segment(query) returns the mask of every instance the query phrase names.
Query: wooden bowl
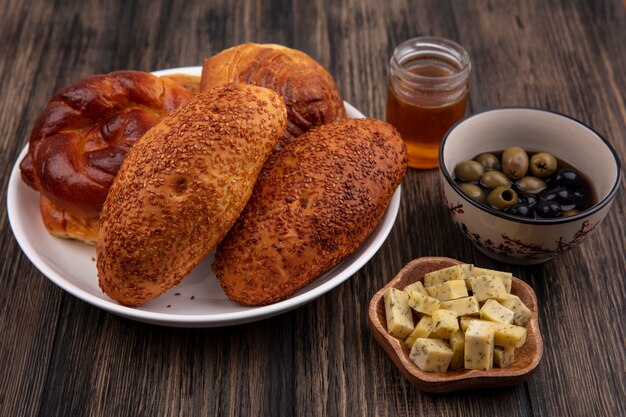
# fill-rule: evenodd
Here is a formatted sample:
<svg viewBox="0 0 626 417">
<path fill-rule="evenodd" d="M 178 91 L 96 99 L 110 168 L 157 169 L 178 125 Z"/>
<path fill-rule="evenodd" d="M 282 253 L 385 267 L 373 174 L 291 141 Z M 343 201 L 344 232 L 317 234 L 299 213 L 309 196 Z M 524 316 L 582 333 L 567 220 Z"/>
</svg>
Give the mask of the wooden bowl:
<svg viewBox="0 0 626 417">
<path fill-rule="evenodd" d="M 514 277 L 512 281 L 511 293 L 518 296 L 532 311 L 532 316 L 526 325 L 527 331 L 527 339 L 525 344 L 516 350 L 516 359 L 507 369 L 494 368 L 488 371 L 474 370 L 449 371 L 444 373 L 423 372 L 409 358 L 410 351 L 402 340 L 392 336 L 387 332 L 384 302 L 384 293 L 390 287 L 401 289 L 417 280 L 422 281 L 425 273 L 462 263 L 454 259 L 441 257 L 422 257 L 409 263 L 384 287 L 373 296 L 369 304 L 368 321 L 371 330 L 377 342 L 381 345 L 404 376 L 414 385 L 421 390 L 431 392 L 447 392 L 467 389 L 501 387 L 513 385 L 523 382 L 533 373 L 542 357 L 543 351 L 543 343 L 539 328 L 536 296 L 532 288 L 524 282 Z"/>
</svg>

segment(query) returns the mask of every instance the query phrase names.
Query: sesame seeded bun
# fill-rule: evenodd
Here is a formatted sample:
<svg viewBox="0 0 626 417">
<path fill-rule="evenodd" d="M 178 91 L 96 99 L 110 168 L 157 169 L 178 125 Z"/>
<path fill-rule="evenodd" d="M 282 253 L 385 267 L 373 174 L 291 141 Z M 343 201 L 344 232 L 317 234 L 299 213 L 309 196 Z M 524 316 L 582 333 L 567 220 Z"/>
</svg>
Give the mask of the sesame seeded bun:
<svg viewBox="0 0 626 417">
<path fill-rule="evenodd" d="M 406 149 L 397 131 L 387 123 L 371 119 L 343 119 L 310 131 L 270 157 L 263 168 L 248 204 L 235 225 L 218 247 L 213 268 L 227 296 L 238 303 L 246 305 L 265 305 L 282 300 L 328 271 L 357 249 L 378 224 L 394 192 L 405 174 L 407 161 Z"/>
<path fill-rule="evenodd" d="M 243 84 L 227 84 L 197 95 L 145 134 L 133 147 L 122 165 L 107 197 L 100 218 L 100 230 L 97 245 L 97 267 L 100 287 L 108 296 L 124 305 L 137 306 L 153 299 L 180 282 L 217 244 L 232 226 L 248 201 L 258 174 L 282 134 L 286 124 L 286 109 L 281 96 L 265 88 Z"/>
</svg>

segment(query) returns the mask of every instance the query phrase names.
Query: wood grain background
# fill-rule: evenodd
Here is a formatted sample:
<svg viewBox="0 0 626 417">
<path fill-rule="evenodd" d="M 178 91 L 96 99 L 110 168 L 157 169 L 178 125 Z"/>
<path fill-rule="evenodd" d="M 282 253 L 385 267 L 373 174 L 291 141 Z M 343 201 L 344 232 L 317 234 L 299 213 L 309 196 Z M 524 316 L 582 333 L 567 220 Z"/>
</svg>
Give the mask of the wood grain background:
<svg viewBox="0 0 626 417">
<path fill-rule="evenodd" d="M 625 303 L 626 296 L 625 193 L 621 190 L 605 223 L 579 247 L 553 261 L 537 267 L 510 267 L 494 262 L 477 251 L 452 226 L 440 200 L 436 171 L 410 171 L 403 184 L 402 206 L 392 234 L 375 257 L 349 281 L 319 299 L 292 312 L 256 323 L 217 329 L 175 329 L 142 324 L 113 316 L 66 294 L 38 272 L 19 249 L 8 224 L 5 203 L 0 206 L 0 392 L 0 416 L 321 416 L 486 416 L 626 416 Z M 0 189 L 4 197 L 10 170 L 28 137 L 32 124 L 54 91 L 87 75 L 122 69 L 150 70 L 198 64 L 207 56 L 244 41 L 275 42 L 303 50 L 321 62 L 334 75 L 345 99 L 371 117 L 384 118 L 386 66 L 395 45 L 413 36 L 431 34 L 455 39 L 466 47 L 472 59 L 470 112 L 508 105 L 525 105 L 561 111 L 587 123 L 606 136 L 626 162 L 626 3 L 622 1 L 518 0 L 438 1 L 415 0 L 357 1 L 310 0 L 126 1 L 0 0 Z M 427 255 L 452 257 L 487 267 L 508 268 L 536 288 L 546 352 L 536 374 L 525 384 L 510 388 L 437 395 L 421 393 L 406 382 L 373 339 L 366 326 L 367 305 L 371 295 L 411 259 Z"/>
</svg>

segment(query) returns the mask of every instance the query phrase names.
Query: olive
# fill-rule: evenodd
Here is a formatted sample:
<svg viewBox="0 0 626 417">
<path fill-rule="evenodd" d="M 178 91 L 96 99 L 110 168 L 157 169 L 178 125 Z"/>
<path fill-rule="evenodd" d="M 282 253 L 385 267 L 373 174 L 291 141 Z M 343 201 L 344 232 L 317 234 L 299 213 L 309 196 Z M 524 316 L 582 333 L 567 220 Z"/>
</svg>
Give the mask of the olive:
<svg viewBox="0 0 626 417">
<path fill-rule="evenodd" d="M 526 205 L 530 207 L 535 206 L 533 205 L 537 204 L 538 200 L 536 196 L 532 194 L 519 194 L 518 192 L 518 202 Z"/>
<path fill-rule="evenodd" d="M 517 216 L 529 218 L 535 218 L 535 213 L 533 208 L 525 204 L 518 203 L 509 207 L 505 208 L 505 213 Z"/>
<path fill-rule="evenodd" d="M 563 217 L 567 217 L 575 215 L 579 213 L 579 210 L 575 209 L 571 209 L 563 212 Z"/>
<path fill-rule="evenodd" d="M 483 166 L 479 163 L 475 161 L 464 161 L 457 164 L 455 168 L 455 174 L 457 178 L 463 181 L 476 181 L 480 179 L 484 172 Z"/>
<path fill-rule="evenodd" d="M 536 194 L 542 191 L 547 187 L 544 181 L 538 178 L 530 176 L 525 176 L 516 182 L 517 187 L 524 193 Z"/>
<path fill-rule="evenodd" d="M 561 208 L 563 212 L 566 212 L 572 210 L 576 208 L 576 204 L 561 204 Z"/>
<path fill-rule="evenodd" d="M 557 184 L 563 186 L 573 189 L 578 189 L 583 185 L 581 177 L 579 173 L 573 170 L 566 169 L 562 169 L 557 172 L 556 179 Z"/>
<path fill-rule="evenodd" d="M 521 147 L 510 147 L 505 149 L 502 155 L 502 166 L 504 174 L 513 180 L 517 180 L 525 176 L 528 170 L 529 162 L 527 153 Z"/>
<path fill-rule="evenodd" d="M 583 194 L 579 191 L 572 191 L 564 187 L 556 187 L 547 191 L 542 197 L 543 200 L 548 201 L 552 200 L 556 201 L 561 204 L 576 204 L 582 200 Z"/>
<path fill-rule="evenodd" d="M 483 189 L 478 186 L 474 184 L 470 183 L 461 183 L 459 186 L 466 195 L 476 201 L 481 202 L 485 200 L 485 195 Z"/>
<path fill-rule="evenodd" d="M 491 170 L 493 171 L 488 171 L 483 174 L 480 180 L 481 185 L 487 188 L 493 189 L 499 186 L 508 186 L 511 184 L 511 180 L 505 175 L 499 171 Z"/>
<path fill-rule="evenodd" d="M 556 158 L 552 155 L 543 151 L 532 156 L 530 160 L 530 170 L 533 176 L 541 178 L 547 177 L 553 174 L 557 169 L 557 162 Z"/>
<path fill-rule="evenodd" d="M 497 209 L 504 209 L 517 203 L 518 201 L 517 193 L 514 190 L 507 186 L 499 186 L 489 193 L 487 200 L 489 204 L 493 207 Z"/>
<path fill-rule="evenodd" d="M 496 170 L 500 169 L 500 162 L 498 158 L 494 155 L 490 153 L 483 153 L 478 155 L 474 160 L 480 163 L 484 167 L 485 171 Z"/>
<path fill-rule="evenodd" d="M 556 200 L 557 196 L 558 193 L 562 190 L 566 190 L 565 188 L 561 187 L 554 187 L 556 188 L 549 189 L 543 193 L 542 192 L 541 199 L 544 201 L 549 201 Z"/>
<path fill-rule="evenodd" d="M 544 218 L 553 218 L 560 217 L 563 212 L 561 206 L 555 201 L 544 201 L 535 205 L 534 209 L 538 216 Z"/>
</svg>

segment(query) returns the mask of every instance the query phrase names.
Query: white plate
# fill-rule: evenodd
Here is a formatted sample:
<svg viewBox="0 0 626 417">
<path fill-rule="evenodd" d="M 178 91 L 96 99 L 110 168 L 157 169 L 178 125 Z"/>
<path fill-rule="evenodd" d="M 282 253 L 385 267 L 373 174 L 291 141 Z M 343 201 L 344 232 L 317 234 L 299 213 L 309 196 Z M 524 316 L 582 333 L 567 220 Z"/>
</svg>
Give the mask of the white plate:
<svg viewBox="0 0 626 417">
<path fill-rule="evenodd" d="M 137 308 L 125 307 L 110 299 L 99 289 L 95 260 L 95 248 L 75 241 L 53 237 L 45 229 L 39 211 L 39 194 L 25 185 L 20 178 L 19 163 L 27 153 L 27 145 L 20 154 L 13 168 L 9 182 L 7 196 L 8 216 L 15 238 L 31 262 L 49 279 L 64 290 L 86 302 L 115 314 L 135 320 L 156 324 L 180 327 L 216 327 L 256 321 L 288 311 L 309 302 L 331 290 L 352 276 L 376 253 L 387 237 L 395 221 L 399 207 L 401 194 L 400 187 L 396 190 L 382 219 L 371 235 L 354 253 L 333 269 L 309 285 L 301 289 L 288 299 L 271 305 L 260 307 L 244 307 L 229 300 L 223 292 L 218 281 L 212 271 L 213 252 L 205 259 L 177 286 L 156 299 Z M 187 67 L 153 72 L 156 76 L 172 73 L 200 74 L 201 67 Z M 349 117 L 360 118 L 365 116 L 348 103 L 344 103 Z"/>
</svg>

